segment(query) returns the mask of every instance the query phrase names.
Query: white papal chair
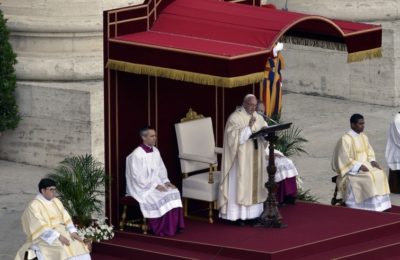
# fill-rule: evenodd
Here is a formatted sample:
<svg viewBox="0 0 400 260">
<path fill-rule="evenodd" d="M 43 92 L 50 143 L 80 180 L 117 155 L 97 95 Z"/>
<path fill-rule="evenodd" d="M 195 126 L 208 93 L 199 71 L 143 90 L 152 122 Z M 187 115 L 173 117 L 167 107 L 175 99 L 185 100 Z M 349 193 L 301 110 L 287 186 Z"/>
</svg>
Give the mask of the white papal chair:
<svg viewBox="0 0 400 260">
<path fill-rule="evenodd" d="M 222 148 L 216 147 L 213 130 L 212 121 L 210 117 L 205 118 L 190 109 L 185 118 L 182 119 L 180 123 L 175 124 L 181 169 L 183 175 L 182 186 L 182 194 L 184 205 L 184 213 L 186 217 L 189 216 L 188 211 L 188 199 L 192 199 L 197 200 L 209 202 L 208 217 L 209 222 L 213 224 L 213 212 L 214 204 L 217 199 L 220 180 L 220 174 L 217 170 L 218 165 L 217 154 L 222 152 Z"/>
</svg>

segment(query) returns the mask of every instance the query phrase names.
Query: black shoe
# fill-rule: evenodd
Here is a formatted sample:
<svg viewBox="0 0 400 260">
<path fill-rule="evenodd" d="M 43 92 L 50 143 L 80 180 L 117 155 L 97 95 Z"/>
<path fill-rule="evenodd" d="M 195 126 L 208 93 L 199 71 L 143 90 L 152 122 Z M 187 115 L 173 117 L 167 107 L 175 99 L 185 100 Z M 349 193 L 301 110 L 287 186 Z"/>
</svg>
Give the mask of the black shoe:
<svg viewBox="0 0 400 260">
<path fill-rule="evenodd" d="M 240 220 L 236 220 L 235 223 L 237 226 L 246 226 L 246 221 L 239 219 Z"/>
<path fill-rule="evenodd" d="M 249 219 L 245 221 L 245 223 L 251 226 L 252 226 L 256 223 L 258 223 L 258 218 L 254 218 L 256 219 Z"/>
</svg>

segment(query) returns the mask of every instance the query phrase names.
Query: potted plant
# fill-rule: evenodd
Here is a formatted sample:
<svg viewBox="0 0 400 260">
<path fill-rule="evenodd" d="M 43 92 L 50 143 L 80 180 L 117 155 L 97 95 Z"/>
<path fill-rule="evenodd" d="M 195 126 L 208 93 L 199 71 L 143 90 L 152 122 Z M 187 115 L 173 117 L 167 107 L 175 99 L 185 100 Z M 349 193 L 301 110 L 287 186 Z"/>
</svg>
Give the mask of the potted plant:
<svg viewBox="0 0 400 260">
<path fill-rule="evenodd" d="M 92 224 L 92 215 L 95 213 L 102 213 L 102 202 L 100 199 L 105 193 L 104 189 L 107 179 L 104 169 L 101 163 L 97 161 L 89 154 L 84 155 L 68 157 L 62 161 L 58 167 L 51 173 L 47 176 L 56 182 L 58 195 L 64 206 L 79 227 L 87 227 Z"/>
<path fill-rule="evenodd" d="M 303 153 L 308 154 L 303 145 L 309 141 L 302 136 L 302 129 L 294 126 L 292 127 L 279 132 L 277 140 L 275 144 L 275 149 L 276 149 L 283 153 L 286 157 L 290 157 L 294 155 L 299 155 Z M 302 184 L 303 184 L 303 180 L 299 174 L 296 179 L 297 179 L 297 199 L 300 200 L 312 202 L 318 202 L 318 198 L 311 194 L 310 189 L 304 190 Z M 269 125 L 273 125 L 281 121 L 281 115 L 276 115 L 273 119 L 268 122 Z"/>
<path fill-rule="evenodd" d="M 9 42 L 9 31 L 6 26 L 6 20 L 3 15 L 2 11 L 0 9 L 0 137 L 2 132 L 8 129 L 15 129 L 20 121 L 20 117 L 18 112 L 18 108 L 14 94 L 15 89 L 16 85 L 16 76 L 14 66 L 17 62 L 16 55 L 13 51 L 11 44 Z"/>
</svg>

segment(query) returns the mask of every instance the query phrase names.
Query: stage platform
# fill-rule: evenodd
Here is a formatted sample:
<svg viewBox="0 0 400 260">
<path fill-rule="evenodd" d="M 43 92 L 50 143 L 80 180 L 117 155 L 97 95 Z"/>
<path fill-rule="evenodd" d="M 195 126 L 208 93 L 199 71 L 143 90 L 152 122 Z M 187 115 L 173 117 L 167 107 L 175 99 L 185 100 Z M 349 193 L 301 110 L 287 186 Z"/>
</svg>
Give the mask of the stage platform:
<svg viewBox="0 0 400 260">
<path fill-rule="evenodd" d="M 243 227 L 220 221 L 213 224 L 187 219 L 185 232 L 172 237 L 159 237 L 126 231 L 122 232 L 117 231 L 114 239 L 94 244 L 92 256 L 93 260 L 114 259 L 246 259 L 250 260 L 261 259 L 400 259 L 400 207 L 395 206 L 388 212 L 379 213 L 311 203 L 300 202 L 295 205 L 281 208 L 283 218 L 288 227 L 283 229 Z"/>
</svg>

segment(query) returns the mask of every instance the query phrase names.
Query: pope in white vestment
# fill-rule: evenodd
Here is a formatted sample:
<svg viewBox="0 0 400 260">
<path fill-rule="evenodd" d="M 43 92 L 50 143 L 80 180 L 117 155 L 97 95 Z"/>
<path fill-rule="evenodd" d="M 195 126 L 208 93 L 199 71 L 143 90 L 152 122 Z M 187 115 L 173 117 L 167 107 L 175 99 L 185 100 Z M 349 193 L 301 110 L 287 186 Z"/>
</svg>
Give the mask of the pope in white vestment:
<svg viewBox="0 0 400 260">
<path fill-rule="evenodd" d="M 155 140 L 155 132 L 152 128 L 147 128 L 141 132 L 144 143 L 135 149 L 126 159 L 126 194 L 136 199 L 139 203 L 141 211 L 144 217 L 148 219 L 150 228 L 155 234 L 163 236 L 166 235 L 171 236 L 184 227 L 183 218 L 181 197 L 178 189 L 169 181 L 166 168 L 161 157 L 158 149 L 154 146 Z"/>
<path fill-rule="evenodd" d="M 225 126 L 221 171 L 222 176 L 219 191 L 218 200 L 219 216 L 230 221 L 253 219 L 259 217 L 263 210 L 263 203 L 266 199 L 267 195 L 267 191 L 264 185 L 267 179 L 265 160 L 265 153 L 264 140 L 260 138 L 256 140 L 249 139 L 251 134 L 267 126 L 265 120 L 255 111 L 257 100 L 255 96 L 248 94 L 243 101 L 243 106 L 237 109 L 230 115 Z"/>
<path fill-rule="evenodd" d="M 389 181 L 390 191 L 393 193 L 400 193 L 400 112 L 394 118 L 390 125 L 388 132 L 388 136 L 385 155 L 388 167 L 389 167 Z"/>
<path fill-rule="evenodd" d="M 64 208 L 60 200 L 54 197 L 55 187 L 54 181 L 50 179 L 42 179 L 39 186 L 40 193 L 32 200 L 24 211 L 21 219 L 23 230 L 27 237 L 27 242 L 21 247 L 14 260 L 32 259 L 45 260 L 62 260 L 66 259 L 71 260 L 90 260 L 89 250 L 78 235 L 77 230 L 73 224 L 70 216 Z"/>
<path fill-rule="evenodd" d="M 338 175 L 337 184 L 341 192 L 347 207 L 361 209 L 377 211 L 383 211 L 391 207 L 390 194 L 387 178 L 385 174 L 380 168 L 379 164 L 375 160 L 375 155 L 367 137 L 363 132 L 364 128 L 364 119 L 360 114 L 356 114 L 351 117 L 351 130 L 346 133 L 338 142 L 335 149 L 332 160 L 332 168 Z"/>
</svg>

